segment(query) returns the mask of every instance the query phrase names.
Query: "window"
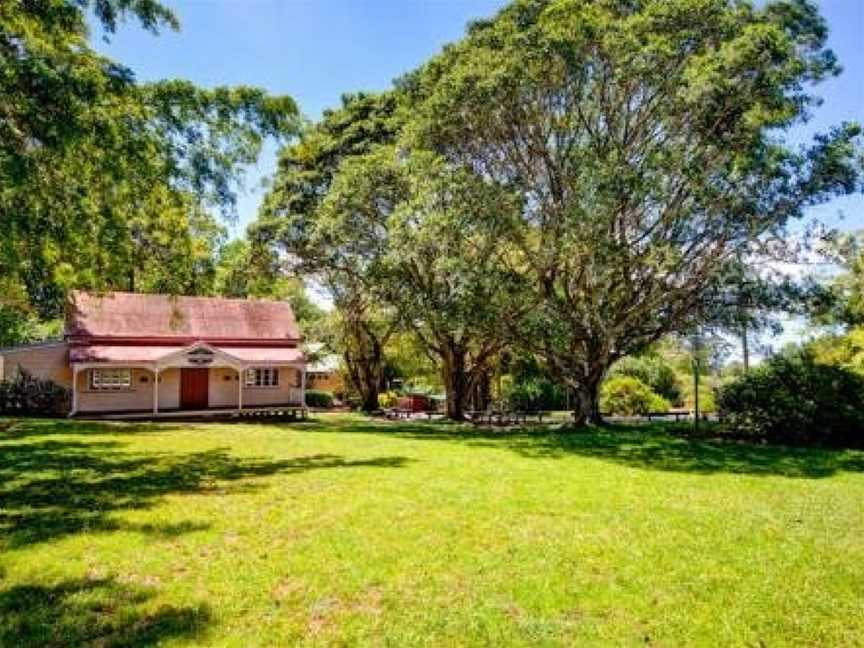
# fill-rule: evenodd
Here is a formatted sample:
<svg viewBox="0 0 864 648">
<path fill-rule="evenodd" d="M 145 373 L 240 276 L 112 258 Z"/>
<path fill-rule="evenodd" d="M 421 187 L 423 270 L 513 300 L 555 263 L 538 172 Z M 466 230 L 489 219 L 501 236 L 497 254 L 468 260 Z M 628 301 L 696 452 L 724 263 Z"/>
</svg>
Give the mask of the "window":
<svg viewBox="0 0 864 648">
<path fill-rule="evenodd" d="M 90 371 L 90 388 L 94 390 L 121 390 L 130 389 L 132 384 L 131 375 L 131 369 L 94 369 Z"/>
<path fill-rule="evenodd" d="M 246 371 L 245 385 L 248 387 L 279 387 L 279 370 L 276 368 L 253 368 Z"/>
</svg>

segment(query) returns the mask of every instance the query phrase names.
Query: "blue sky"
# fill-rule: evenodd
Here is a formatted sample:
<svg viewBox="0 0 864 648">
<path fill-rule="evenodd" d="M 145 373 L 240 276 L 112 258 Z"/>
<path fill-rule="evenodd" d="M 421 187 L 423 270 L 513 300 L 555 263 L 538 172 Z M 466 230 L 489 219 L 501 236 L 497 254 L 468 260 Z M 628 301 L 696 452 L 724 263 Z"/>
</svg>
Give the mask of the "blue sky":
<svg viewBox="0 0 864 648">
<path fill-rule="evenodd" d="M 183 26 L 179 33 L 167 31 L 156 38 L 131 24 L 121 27 L 108 44 L 94 38 L 96 47 L 133 69 L 140 79 L 185 78 L 205 86 L 225 84 L 244 84 L 262 86 L 273 93 L 292 95 L 306 116 L 316 119 L 324 108 L 337 105 L 342 92 L 386 89 L 394 78 L 418 65 L 448 42 L 458 39 L 470 19 L 492 15 L 504 3 L 500 0 L 162 0 L 176 11 Z M 808 135 L 845 120 L 864 119 L 864 0 L 822 0 L 819 4 L 831 27 L 830 44 L 845 67 L 844 75 L 823 84 L 818 91 L 826 100 L 811 122 L 795 133 L 803 142 Z M 250 176 L 238 203 L 239 221 L 231 228 L 234 234 L 242 233 L 247 223 L 255 217 L 262 193 L 259 181 L 275 170 L 275 147 L 269 146 Z M 815 215 L 845 229 L 864 228 L 864 199 L 858 197 L 839 199 L 814 211 Z"/>
</svg>

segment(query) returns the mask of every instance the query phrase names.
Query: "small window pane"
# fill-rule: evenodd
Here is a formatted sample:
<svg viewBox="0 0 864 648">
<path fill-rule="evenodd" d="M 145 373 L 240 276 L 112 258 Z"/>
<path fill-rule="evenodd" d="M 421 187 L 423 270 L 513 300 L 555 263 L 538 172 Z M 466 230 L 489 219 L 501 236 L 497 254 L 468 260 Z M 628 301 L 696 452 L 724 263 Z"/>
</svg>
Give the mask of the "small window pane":
<svg viewBox="0 0 864 648">
<path fill-rule="evenodd" d="M 131 369 L 93 369 L 90 373 L 90 385 L 92 389 L 99 390 L 116 390 L 127 389 L 131 387 Z"/>
<path fill-rule="evenodd" d="M 247 387 L 277 387 L 279 384 L 279 372 L 278 368 L 261 367 L 259 368 L 253 368 L 246 371 L 245 383 Z"/>
</svg>

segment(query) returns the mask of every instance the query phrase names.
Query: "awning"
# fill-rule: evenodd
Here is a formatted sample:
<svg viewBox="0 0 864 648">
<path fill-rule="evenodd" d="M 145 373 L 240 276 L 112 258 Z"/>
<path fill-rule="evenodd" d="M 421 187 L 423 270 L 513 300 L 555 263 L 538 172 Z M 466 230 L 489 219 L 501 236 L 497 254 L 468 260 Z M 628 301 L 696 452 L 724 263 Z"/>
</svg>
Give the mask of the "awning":
<svg viewBox="0 0 864 648">
<path fill-rule="evenodd" d="M 153 363 L 166 356 L 181 351 L 187 347 L 177 346 L 114 346 L 92 345 L 91 346 L 75 347 L 70 348 L 70 362 L 74 363 L 95 362 L 108 362 L 129 364 L 137 362 L 148 363 Z"/>
<path fill-rule="evenodd" d="M 245 364 L 253 364 L 257 363 L 266 364 L 295 364 L 304 362 L 304 356 L 302 350 L 297 348 L 278 347 L 274 348 L 256 347 L 215 347 L 220 351 L 236 358 Z"/>
<path fill-rule="evenodd" d="M 199 345 L 185 346 L 126 346 L 91 345 L 70 348 L 70 363 L 114 363 L 127 365 L 137 363 L 156 364 L 169 356 L 200 347 Z M 217 347 L 208 345 L 208 348 L 225 355 L 244 365 L 263 364 L 297 364 L 305 362 L 302 349 L 282 347 Z"/>
</svg>

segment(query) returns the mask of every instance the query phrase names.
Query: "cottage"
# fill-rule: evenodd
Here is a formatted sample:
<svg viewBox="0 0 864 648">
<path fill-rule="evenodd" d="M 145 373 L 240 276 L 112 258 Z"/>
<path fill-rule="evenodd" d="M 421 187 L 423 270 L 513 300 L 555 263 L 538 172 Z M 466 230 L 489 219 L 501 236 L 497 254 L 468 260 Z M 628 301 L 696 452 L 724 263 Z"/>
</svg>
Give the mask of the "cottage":
<svg viewBox="0 0 864 648">
<path fill-rule="evenodd" d="M 242 410 L 246 408 L 291 406 L 300 408 L 304 406 L 306 365 L 300 345 L 300 334 L 290 306 L 284 302 L 139 294 L 116 292 L 103 293 L 73 292 L 67 314 L 64 341 L 0 350 L 0 377 L 8 379 L 20 368 L 69 388 L 72 394 L 70 415 L 101 413 L 143 413 L 154 415 L 195 411 Z"/>
</svg>

